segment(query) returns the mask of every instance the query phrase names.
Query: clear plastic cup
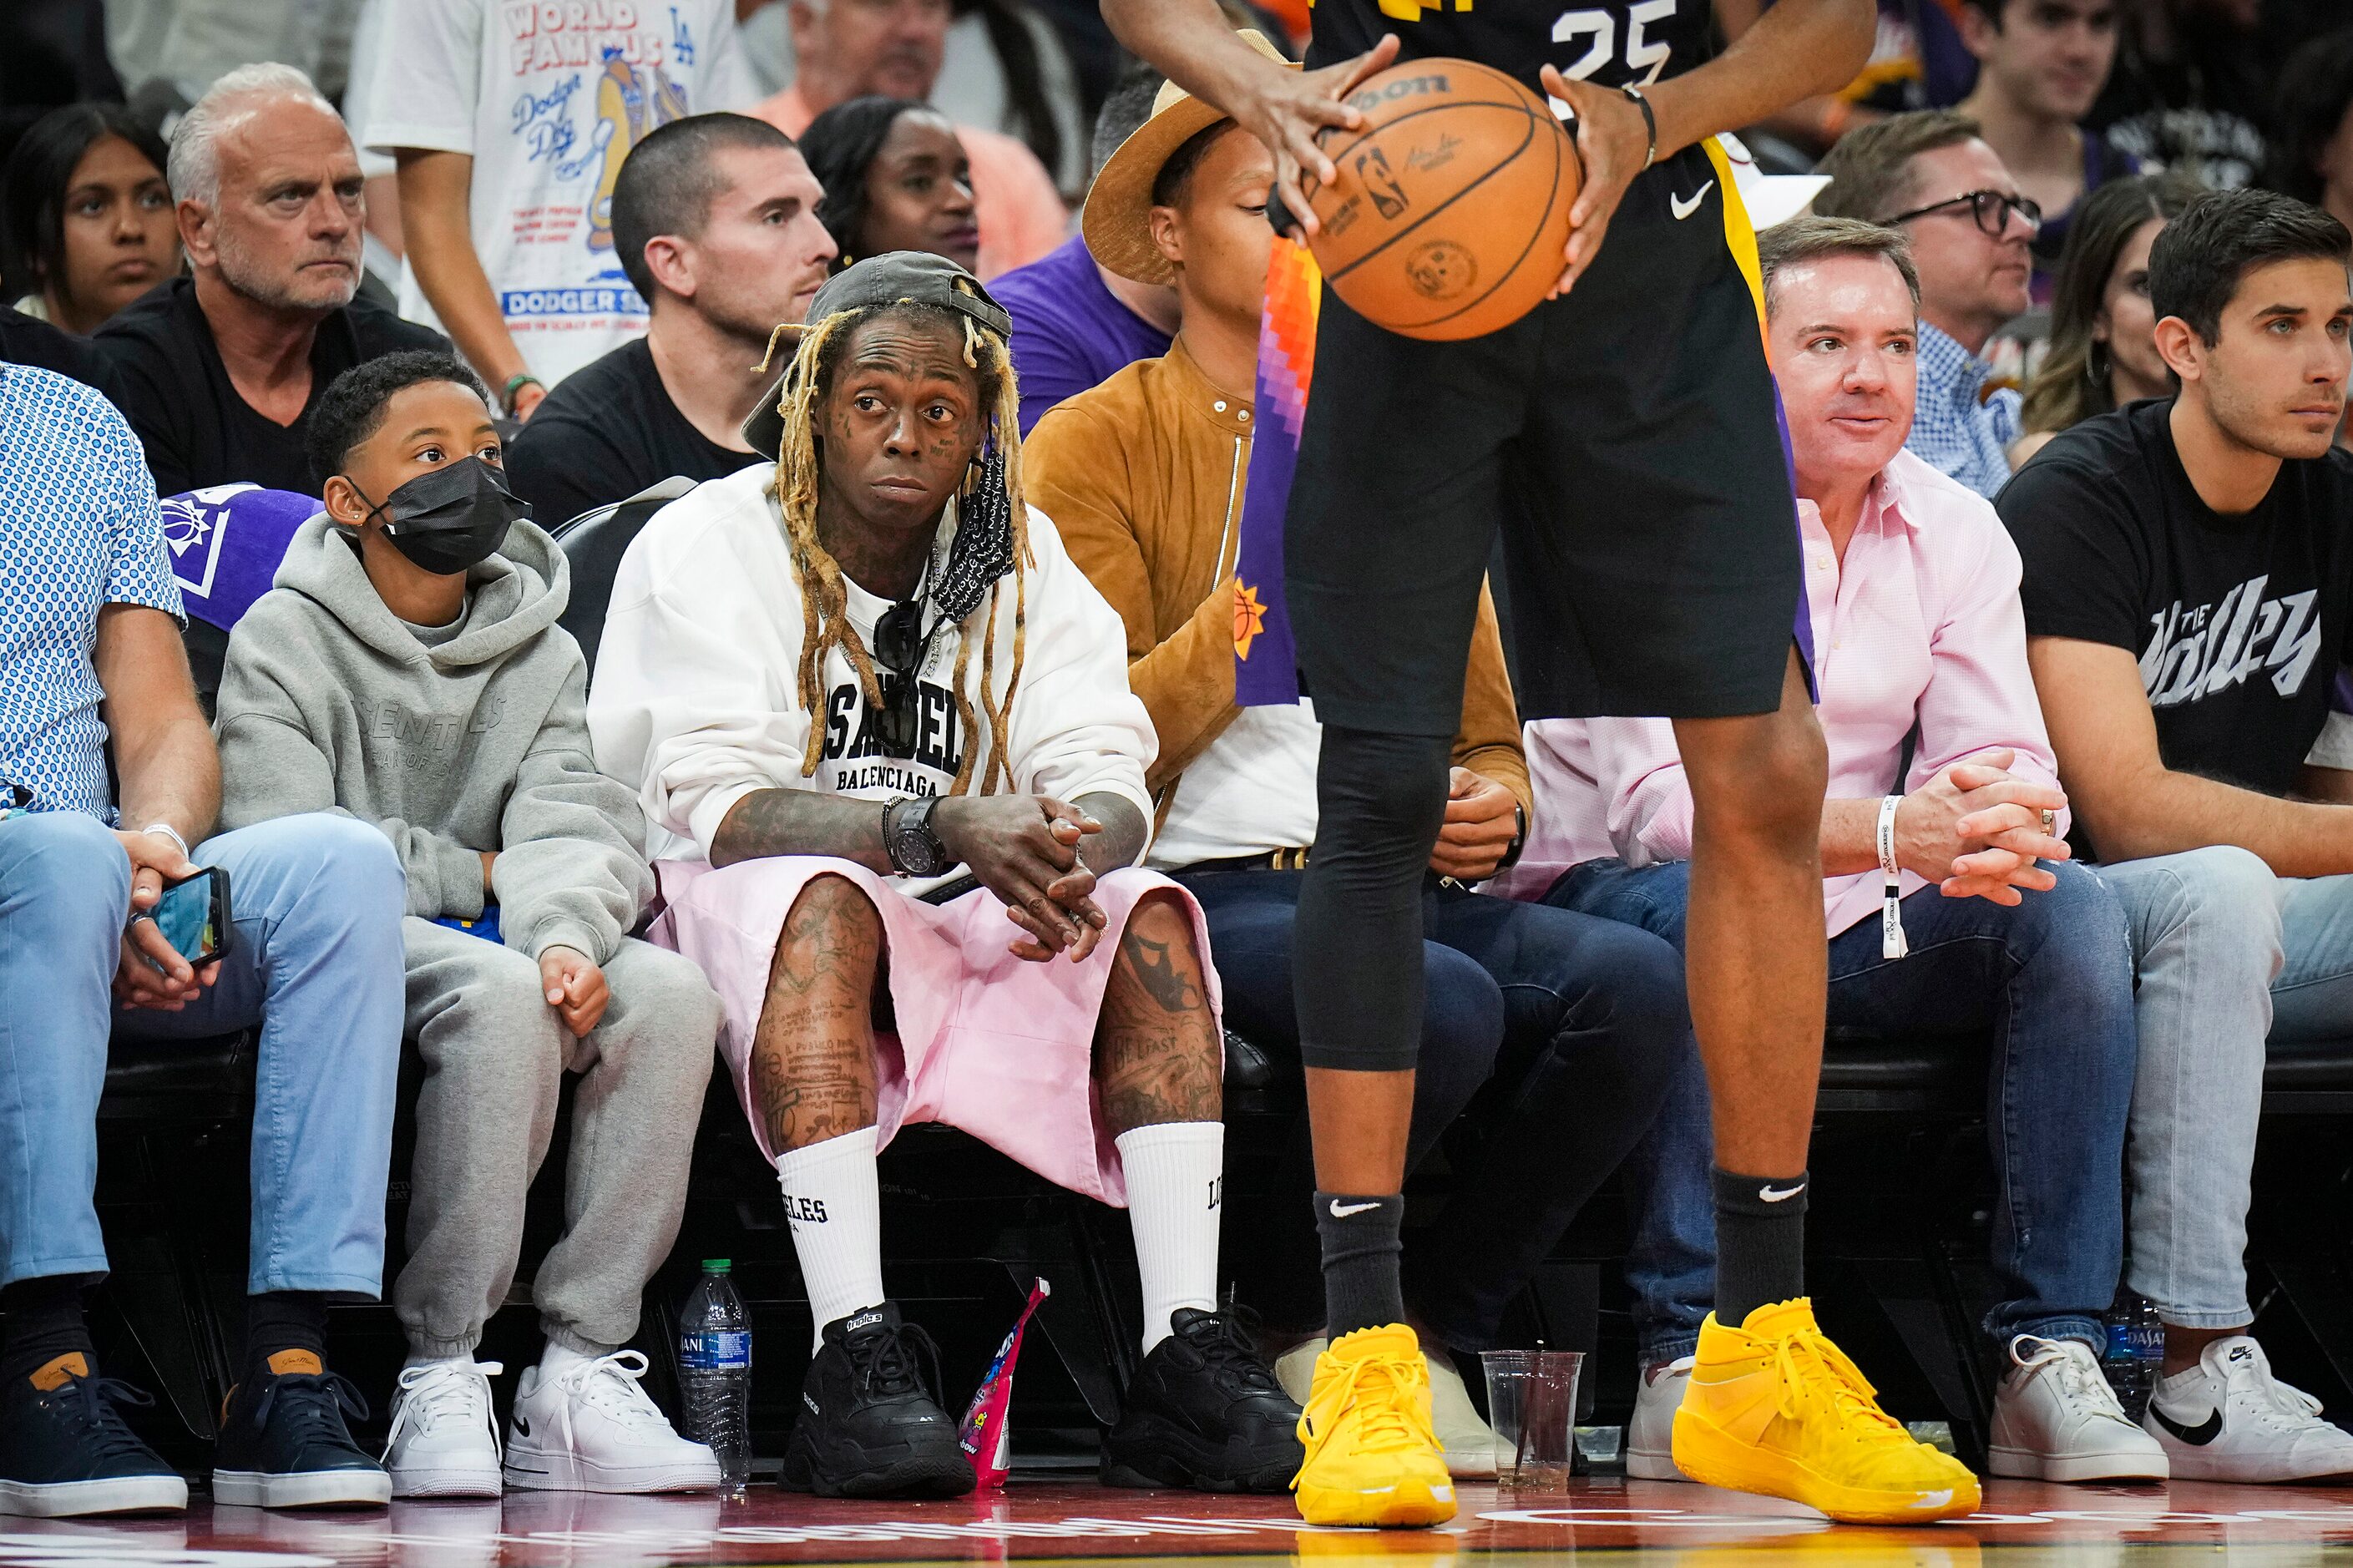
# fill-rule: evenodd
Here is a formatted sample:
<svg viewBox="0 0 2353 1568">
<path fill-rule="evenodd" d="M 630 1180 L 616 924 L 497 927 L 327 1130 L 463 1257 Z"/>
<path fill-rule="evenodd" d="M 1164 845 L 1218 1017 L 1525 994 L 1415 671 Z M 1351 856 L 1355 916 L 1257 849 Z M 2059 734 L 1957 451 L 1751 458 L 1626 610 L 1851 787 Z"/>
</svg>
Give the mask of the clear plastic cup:
<svg viewBox="0 0 2353 1568">
<path fill-rule="evenodd" d="M 1489 1351 L 1481 1354 L 1489 1398 L 1489 1424 L 1497 1435 L 1496 1460 L 1499 1484 L 1534 1490 L 1565 1490 L 1569 1479 L 1582 1352 L 1546 1351 Z"/>
</svg>

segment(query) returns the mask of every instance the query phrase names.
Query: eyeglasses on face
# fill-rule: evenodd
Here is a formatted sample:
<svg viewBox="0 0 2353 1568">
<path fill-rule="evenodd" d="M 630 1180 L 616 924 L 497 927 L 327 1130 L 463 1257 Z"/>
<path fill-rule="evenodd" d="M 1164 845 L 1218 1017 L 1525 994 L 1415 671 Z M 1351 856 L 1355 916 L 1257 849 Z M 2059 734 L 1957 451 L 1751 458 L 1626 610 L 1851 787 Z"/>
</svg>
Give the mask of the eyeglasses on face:
<svg viewBox="0 0 2353 1568">
<path fill-rule="evenodd" d="M 2000 237 L 2007 230 L 2010 216 L 2014 212 L 2023 220 L 2031 234 L 2039 234 L 2043 218 L 2040 205 L 2026 196 L 1984 188 L 1901 213 L 1883 220 L 1883 226 L 1889 226 L 1957 207 L 1968 206 L 1978 228 L 1992 237 Z"/>
</svg>

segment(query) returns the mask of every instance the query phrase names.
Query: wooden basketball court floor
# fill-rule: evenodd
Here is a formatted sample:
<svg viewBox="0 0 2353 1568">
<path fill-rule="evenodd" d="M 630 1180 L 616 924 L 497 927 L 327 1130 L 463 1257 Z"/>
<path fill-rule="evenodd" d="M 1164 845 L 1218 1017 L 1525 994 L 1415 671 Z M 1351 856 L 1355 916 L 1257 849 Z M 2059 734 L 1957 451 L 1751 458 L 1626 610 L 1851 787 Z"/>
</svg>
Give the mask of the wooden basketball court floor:
<svg viewBox="0 0 2353 1568">
<path fill-rule="evenodd" d="M 1806 1564 L 2102 1568 L 2226 1561 L 2236 1568 L 2353 1561 L 2353 1488 L 2084 1487 L 1993 1482 L 1980 1511 L 1967 1520 L 1905 1530 L 1836 1526 L 1801 1508 L 1686 1485 L 1579 1478 L 1565 1493 L 1464 1487 L 1459 1518 L 1438 1531 L 1388 1532 L 1303 1529 L 1286 1500 L 1133 1491 L 1018 1478 L 1003 1492 L 949 1502 L 825 1502 L 755 1484 L 744 1499 L 513 1494 L 501 1502 L 405 1502 L 359 1514 L 291 1514 L 196 1503 L 185 1519 L 92 1522 L 0 1518 L 0 1568 L 83 1568 L 95 1564 L 240 1568 L 665 1568 L 671 1564 L 1021 1563 L 1097 1568 L 1525 1568 L 1575 1560 L 1706 1568 L 1806 1568 Z"/>
</svg>

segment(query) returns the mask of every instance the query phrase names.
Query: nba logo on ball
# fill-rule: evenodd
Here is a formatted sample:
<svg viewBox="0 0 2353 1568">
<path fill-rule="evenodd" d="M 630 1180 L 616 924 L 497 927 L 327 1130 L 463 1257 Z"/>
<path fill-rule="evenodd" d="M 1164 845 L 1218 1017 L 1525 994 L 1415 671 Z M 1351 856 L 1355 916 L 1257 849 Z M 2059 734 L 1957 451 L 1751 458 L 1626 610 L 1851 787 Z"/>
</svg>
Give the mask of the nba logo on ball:
<svg viewBox="0 0 2353 1568">
<path fill-rule="evenodd" d="M 1321 230 L 1308 242 L 1327 283 L 1345 304 L 1382 328 L 1422 340 L 1455 340 L 1492 333 L 1517 321 L 1546 296 L 1560 275 L 1580 173 L 1570 140 L 1545 100 L 1509 75 L 1472 62 L 1448 59 L 1393 68 L 1370 79 L 1347 100 L 1365 118 L 1357 130 L 1327 129 L 1319 139 L 1334 163 L 1336 178 L 1309 195 Z"/>
</svg>

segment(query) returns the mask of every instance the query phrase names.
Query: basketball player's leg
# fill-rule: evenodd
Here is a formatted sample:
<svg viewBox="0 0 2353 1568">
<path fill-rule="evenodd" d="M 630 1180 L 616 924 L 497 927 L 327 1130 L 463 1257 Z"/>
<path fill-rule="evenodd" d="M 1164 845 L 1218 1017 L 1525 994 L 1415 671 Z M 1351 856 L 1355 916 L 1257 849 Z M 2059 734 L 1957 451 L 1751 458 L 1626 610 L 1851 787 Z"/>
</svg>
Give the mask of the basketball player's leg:
<svg viewBox="0 0 2353 1568">
<path fill-rule="evenodd" d="M 1764 715 L 1677 721 L 1675 729 L 1694 811 L 1686 963 L 1694 1023 L 1714 1095 L 1718 1249 L 1715 1310 L 1722 1321 L 1739 1324 L 1757 1308 L 1805 1295 L 1802 1248 L 1807 1158 L 1824 1028 L 1827 947 L 1817 938 L 1821 896 L 1819 833 L 1827 756 L 1803 674 L 1792 654 L 1779 710 Z"/>
<path fill-rule="evenodd" d="M 1501 437 L 1519 425 L 1536 337 L 1531 324 L 1458 344 L 1413 342 L 1371 327 L 1327 293 L 1286 537 L 1286 593 L 1306 685 L 1324 727 L 1318 777 L 1318 826 L 1295 919 L 1293 986 L 1313 1130 L 1330 1346 L 1319 1359 L 1305 1422 L 1308 1457 L 1297 1487 L 1303 1514 L 1317 1524 L 1421 1524 L 1451 1517 L 1453 1491 L 1428 1414 L 1427 1365 L 1404 1316 L 1398 1272 L 1402 1183 L 1424 993 L 1420 889 L 1442 816 L 1470 640 L 1499 502 Z"/>
<path fill-rule="evenodd" d="M 1573 637 L 1521 623 L 1517 674 L 1525 713 L 1664 714 L 1674 718 L 1695 808 L 1687 971 L 1693 1013 L 1715 1106 L 1719 1289 L 1674 1426 L 1673 1460 L 1694 1479 L 1803 1501 L 1841 1519 L 1915 1522 L 1969 1511 L 1979 1496 L 1975 1478 L 1879 1411 L 1860 1372 L 1820 1331 L 1804 1293 L 1801 1256 L 1806 1153 L 1824 1010 L 1826 961 L 1818 841 L 1826 766 L 1804 679 L 1807 635 L 1793 491 L 1759 331 L 1753 237 L 1725 195 L 1731 174 L 1697 147 L 1663 161 L 1628 189 L 1605 247 L 1548 322 L 1544 370 L 1559 395 L 1538 400 L 1514 453 L 1539 500 L 1569 499 L 1505 534 L 1515 602 L 1563 605 Z"/>
</svg>

